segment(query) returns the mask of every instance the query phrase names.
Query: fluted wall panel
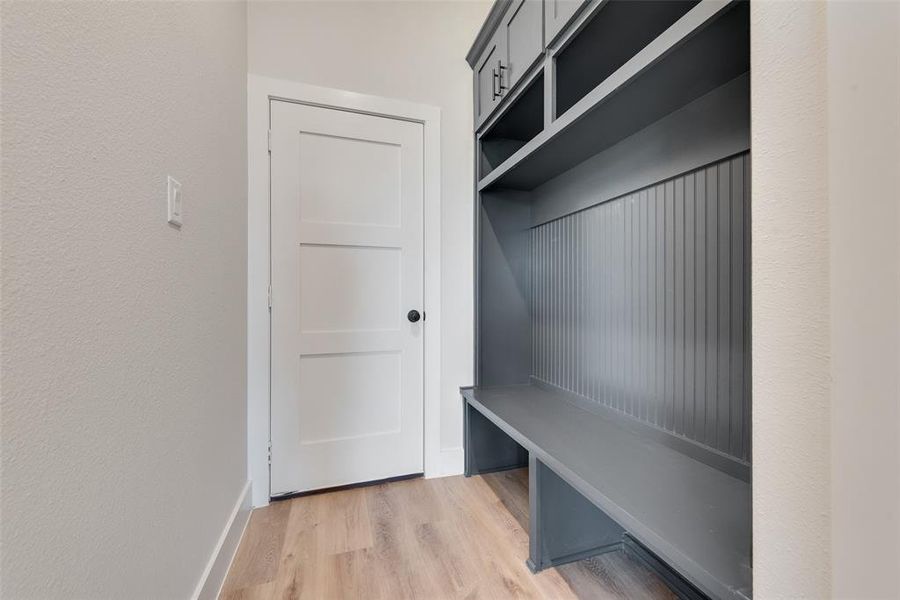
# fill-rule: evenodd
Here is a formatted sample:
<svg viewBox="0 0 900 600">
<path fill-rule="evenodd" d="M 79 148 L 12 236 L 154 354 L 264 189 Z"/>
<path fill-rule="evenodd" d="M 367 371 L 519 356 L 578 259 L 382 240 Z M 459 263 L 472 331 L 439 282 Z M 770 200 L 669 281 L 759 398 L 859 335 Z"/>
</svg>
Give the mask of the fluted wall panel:
<svg viewBox="0 0 900 600">
<path fill-rule="evenodd" d="M 649 424 L 748 462 L 750 457 L 749 154 L 745 153 L 531 229 L 533 376 Z"/>
</svg>

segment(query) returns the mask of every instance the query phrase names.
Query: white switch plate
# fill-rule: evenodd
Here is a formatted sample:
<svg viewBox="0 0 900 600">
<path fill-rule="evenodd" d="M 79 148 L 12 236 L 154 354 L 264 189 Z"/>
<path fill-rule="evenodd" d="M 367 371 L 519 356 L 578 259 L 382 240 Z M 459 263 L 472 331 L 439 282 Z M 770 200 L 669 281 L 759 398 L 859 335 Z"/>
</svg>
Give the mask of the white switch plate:
<svg viewBox="0 0 900 600">
<path fill-rule="evenodd" d="M 182 226 L 182 197 L 181 184 L 176 180 L 168 175 L 167 186 L 167 192 L 168 222 L 177 226 Z"/>
</svg>

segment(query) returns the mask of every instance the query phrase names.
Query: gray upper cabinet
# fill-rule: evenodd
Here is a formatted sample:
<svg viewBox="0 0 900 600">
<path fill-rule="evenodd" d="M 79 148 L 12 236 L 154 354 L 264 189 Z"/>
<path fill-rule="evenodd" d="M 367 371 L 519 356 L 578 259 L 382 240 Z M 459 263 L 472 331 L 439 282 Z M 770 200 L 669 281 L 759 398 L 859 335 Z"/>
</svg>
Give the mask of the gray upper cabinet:
<svg viewBox="0 0 900 600">
<path fill-rule="evenodd" d="M 476 126 L 480 126 L 502 102 L 512 88 L 540 58 L 543 52 L 543 0 L 513 0 L 497 3 L 473 48 L 478 54 L 474 61 L 470 61 L 474 68 L 476 111 Z"/>
<path fill-rule="evenodd" d="M 503 20 L 500 31 L 504 38 L 506 53 L 505 63 L 500 70 L 500 82 L 505 89 L 510 89 L 522 77 L 541 55 L 543 50 L 543 0 L 514 0 L 508 10 Z"/>
<path fill-rule="evenodd" d="M 545 45 L 550 45 L 567 24 L 579 11 L 587 2 L 587 0 L 544 0 L 544 11 L 545 31 L 544 39 Z"/>
<path fill-rule="evenodd" d="M 502 96 L 500 65 L 501 66 L 504 53 L 500 31 L 497 31 L 483 51 L 474 69 L 475 77 L 476 123 L 479 124 L 485 120 L 499 103 Z"/>
</svg>

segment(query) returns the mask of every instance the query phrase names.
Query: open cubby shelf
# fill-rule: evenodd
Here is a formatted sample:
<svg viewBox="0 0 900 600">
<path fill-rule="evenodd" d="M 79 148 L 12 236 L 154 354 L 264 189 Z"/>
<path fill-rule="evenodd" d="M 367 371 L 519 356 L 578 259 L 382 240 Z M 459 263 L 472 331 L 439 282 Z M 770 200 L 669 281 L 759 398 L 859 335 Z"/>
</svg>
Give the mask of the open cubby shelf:
<svg viewBox="0 0 900 600">
<path fill-rule="evenodd" d="M 624 64 L 633 56 L 695 6 L 699 0 L 609 0 L 593 16 L 574 39 L 556 54 L 556 116 L 562 114 Z"/>
<path fill-rule="evenodd" d="M 749 70 L 749 6 L 744 1 L 723 6 L 714 2 L 701 2 L 575 103 L 564 113 L 488 173 L 483 173 L 478 185 L 479 191 L 501 188 L 520 190 L 531 190 Z"/>
<path fill-rule="evenodd" d="M 528 142 L 535 138 L 543 130 L 544 116 L 544 80 L 542 74 L 532 79 L 511 105 L 480 138 L 480 173 L 482 177 L 488 174 L 497 166 L 505 161 Z"/>
</svg>

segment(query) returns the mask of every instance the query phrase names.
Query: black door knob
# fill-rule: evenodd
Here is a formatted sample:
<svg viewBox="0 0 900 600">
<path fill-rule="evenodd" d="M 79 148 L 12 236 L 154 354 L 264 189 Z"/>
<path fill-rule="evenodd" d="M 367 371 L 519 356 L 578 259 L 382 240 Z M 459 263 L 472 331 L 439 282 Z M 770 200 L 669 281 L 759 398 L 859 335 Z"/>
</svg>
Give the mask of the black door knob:
<svg viewBox="0 0 900 600">
<path fill-rule="evenodd" d="M 410 310 L 407 315 L 407 317 L 409 321 L 414 323 L 419 321 L 421 317 L 419 312 L 416 310 Z"/>
</svg>

